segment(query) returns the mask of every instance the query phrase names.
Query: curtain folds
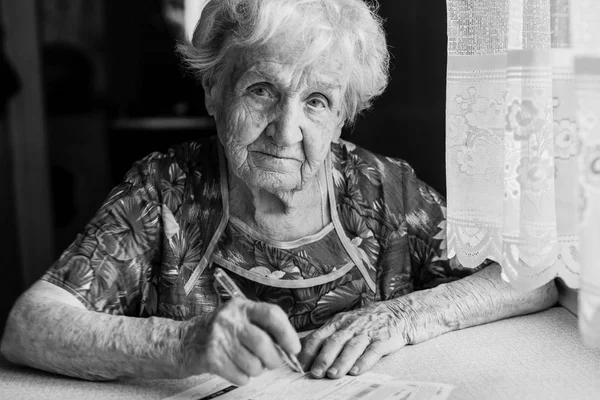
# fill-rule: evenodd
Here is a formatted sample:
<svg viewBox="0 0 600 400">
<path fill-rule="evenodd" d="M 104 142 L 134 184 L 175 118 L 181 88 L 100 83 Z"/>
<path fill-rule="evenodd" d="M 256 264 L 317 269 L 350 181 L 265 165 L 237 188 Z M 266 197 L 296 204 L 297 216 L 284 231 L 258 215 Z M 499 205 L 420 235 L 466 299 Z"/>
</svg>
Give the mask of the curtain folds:
<svg viewBox="0 0 600 400">
<path fill-rule="evenodd" d="M 559 276 L 571 288 L 579 288 L 579 316 L 582 335 L 588 344 L 600 347 L 600 184 L 600 0 L 447 0 L 448 16 L 448 52 L 446 117 L 447 235 L 449 256 L 456 256 L 463 265 L 474 268 L 487 258 L 500 262 L 506 280 L 520 290 L 531 290 Z"/>
</svg>

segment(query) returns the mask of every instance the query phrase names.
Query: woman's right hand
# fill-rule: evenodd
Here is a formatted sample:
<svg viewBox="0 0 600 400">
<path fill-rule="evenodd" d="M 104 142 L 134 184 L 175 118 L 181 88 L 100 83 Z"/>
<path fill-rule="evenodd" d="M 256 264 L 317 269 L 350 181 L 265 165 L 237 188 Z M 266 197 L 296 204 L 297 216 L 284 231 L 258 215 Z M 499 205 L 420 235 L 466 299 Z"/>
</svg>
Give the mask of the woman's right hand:
<svg viewBox="0 0 600 400">
<path fill-rule="evenodd" d="M 184 376 L 209 372 L 222 377 L 237 385 L 245 385 L 251 377 L 259 376 L 267 369 L 279 367 L 283 362 L 273 342 L 279 343 L 283 350 L 296 355 L 300 352 L 301 346 L 297 333 L 290 323 L 287 316 L 279 306 L 265 303 L 234 298 L 207 317 L 198 317 L 184 322 L 181 352 L 181 362 Z"/>
</svg>

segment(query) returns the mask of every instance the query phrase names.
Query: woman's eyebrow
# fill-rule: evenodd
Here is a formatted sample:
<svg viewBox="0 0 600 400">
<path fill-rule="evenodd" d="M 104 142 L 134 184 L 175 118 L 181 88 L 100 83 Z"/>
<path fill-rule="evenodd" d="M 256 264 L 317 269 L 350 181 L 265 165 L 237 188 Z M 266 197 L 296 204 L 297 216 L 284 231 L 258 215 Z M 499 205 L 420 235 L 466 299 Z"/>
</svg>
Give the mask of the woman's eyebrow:
<svg viewBox="0 0 600 400">
<path fill-rule="evenodd" d="M 326 74 L 313 74 L 308 77 L 307 81 L 307 85 L 311 87 L 315 87 L 331 91 L 339 90 L 342 87 L 341 78 L 336 75 Z"/>
<path fill-rule="evenodd" d="M 237 82 L 236 86 L 244 86 L 249 82 L 260 80 L 276 84 L 285 84 L 279 76 L 270 72 L 268 68 L 264 68 L 264 65 L 259 65 L 257 66 L 253 66 L 242 73 Z M 342 85 L 338 77 L 323 76 L 322 74 L 310 75 L 305 81 L 306 85 L 305 90 L 321 90 L 326 92 L 329 94 L 333 94 L 341 90 Z"/>
<path fill-rule="evenodd" d="M 329 80 L 323 80 L 318 78 L 310 81 L 307 87 L 308 91 L 315 91 L 320 92 L 325 95 L 329 97 L 330 99 L 335 101 L 338 96 L 341 92 L 342 86 L 337 80 L 333 81 Z"/>
<path fill-rule="evenodd" d="M 243 72 L 241 76 L 243 77 L 247 75 L 256 75 L 262 78 L 272 81 L 277 81 L 278 79 L 276 72 L 280 70 L 280 68 L 274 67 L 270 62 L 266 61 L 262 61 L 262 62 L 252 65 Z"/>
<path fill-rule="evenodd" d="M 261 70 L 253 69 L 249 69 L 242 73 L 239 77 L 236 83 L 236 87 L 244 86 L 251 81 L 253 83 L 258 80 L 270 82 L 278 82 L 277 77 L 272 75 L 267 72 Z"/>
</svg>

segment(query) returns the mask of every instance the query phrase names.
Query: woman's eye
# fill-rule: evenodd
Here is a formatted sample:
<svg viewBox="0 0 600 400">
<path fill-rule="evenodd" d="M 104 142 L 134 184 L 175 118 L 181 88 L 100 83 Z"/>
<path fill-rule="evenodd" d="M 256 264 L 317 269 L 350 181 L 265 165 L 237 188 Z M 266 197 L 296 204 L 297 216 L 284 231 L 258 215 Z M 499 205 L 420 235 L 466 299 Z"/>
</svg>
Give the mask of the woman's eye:
<svg viewBox="0 0 600 400">
<path fill-rule="evenodd" d="M 308 105 L 314 108 L 324 108 L 328 107 L 328 102 L 326 98 L 325 98 L 321 95 L 317 96 L 314 96 L 308 99 Z"/>
<path fill-rule="evenodd" d="M 257 85 L 250 88 L 250 92 L 256 96 L 261 97 L 269 97 L 271 96 L 270 92 L 265 86 L 261 85 Z"/>
</svg>

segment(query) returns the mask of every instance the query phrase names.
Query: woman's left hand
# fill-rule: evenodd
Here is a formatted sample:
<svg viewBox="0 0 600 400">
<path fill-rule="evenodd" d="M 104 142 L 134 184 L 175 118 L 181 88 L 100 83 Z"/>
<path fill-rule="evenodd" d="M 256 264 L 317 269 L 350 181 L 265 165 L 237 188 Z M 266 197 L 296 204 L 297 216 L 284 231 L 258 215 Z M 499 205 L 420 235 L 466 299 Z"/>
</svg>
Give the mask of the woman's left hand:
<svg viewBox="0 0 600 400">
<path fill-rule="evenodd" d="M 299 359 L 305 370 L 310 369 L 312 375 L 317 378 L 327 377 L 332 378 L 340 378 L 348 373 L 355 375 L 368 371 L 382 357 L 392 353 L 404 346 L 408 343 L 409 332 L 405 317 L 382 302 L 364 308 L 337 314 L 320 328 L 305 337 Z"/>
</svg>

